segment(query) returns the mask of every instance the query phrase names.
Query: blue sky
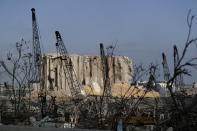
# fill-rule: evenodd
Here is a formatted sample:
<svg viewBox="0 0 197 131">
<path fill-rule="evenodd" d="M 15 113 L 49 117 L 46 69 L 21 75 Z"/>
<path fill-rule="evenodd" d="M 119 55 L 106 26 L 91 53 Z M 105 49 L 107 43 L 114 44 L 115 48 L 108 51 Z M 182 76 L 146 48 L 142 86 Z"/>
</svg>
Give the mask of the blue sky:
<svg viewBox="0 0 197 131">
<path fill-rule="evenodd" d="M 173 51 L 173 45 L 176 44 L 181 53 L 186 38 L 187 32 L 186 18 L 188 10 L 192 8 L 192 14 L 197 15 L 197 0 L 117 0 L 41 0 L 0 0 L 0 43 L 1 49 L 0 53 L 2 58 L 6 54 L 8 50 L 13 50 L 15 42 L 23 38 L 26 40 L 32 40 L 31 10 L 32 6 L 36 9 L 36 13 L 41 35 L 42 49 L 44 53 L 55 52 L 55 30 L 59 30 L 70 53 L 74 53 L 82 55 L 87 54 L 99 54 L 99 43 L 102 42 L 106 46 L 117 42 L 117 47 L 115 51 L 115 55 L 125 55 L 130 57 L 134 63 L 142 63 L 145 65 L 151 62 L 161 64 L 161 53 L 164 52 L 167 54 L 167 58 L 171 67 Z M 193 24 L 192 37 L 197 37 L 197 17 L 196 17 Z M 193 46 L 188 52 L 187 57 L 197 56 L 197 49 Z M 192 70 L 193 79 L 187 79 L 188 84 L 189 83 L 197 80 L 197 70 Z M 162 67 L 161 69 L 161 76 L 162 74 Z"/>
</svg>

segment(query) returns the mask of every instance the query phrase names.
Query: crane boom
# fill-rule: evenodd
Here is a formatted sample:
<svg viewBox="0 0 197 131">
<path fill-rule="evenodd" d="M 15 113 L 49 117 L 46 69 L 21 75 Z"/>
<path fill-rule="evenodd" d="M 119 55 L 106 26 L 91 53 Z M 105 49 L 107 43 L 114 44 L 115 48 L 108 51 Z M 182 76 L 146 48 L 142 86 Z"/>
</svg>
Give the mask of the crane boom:
<svg viewBox="0 0 197 131">
<path fill-rule="evenodd" d="M 164 80 L 167 81 L 170 79 L 170 73 L 169 68 L 167 62 L 166 57 L 164 53 L 162 53 L 163 63 L 162 61 L 164 75 Z"/>
<path fill-rule="evenodd" d="M 174 47 L 174 72 L 176 70 L 178 62 L 179 62 L 179 57 L 178 50 L 175 44 Z M 183 86 L 184 85 L 183 78 L 182 74 L 181 74 L 177 76 L 175 80 L 175 86 L 178 87 Z"/>
<path fill-rule="evenodd" d="M 104 91 L 103 92 L 104 96 L 110 96 L 111 94 L 110 80 L 109 75 L 109 66 L 107 56 L 106 56 L 104 51 L 104 47 L 102 43 L 100 43 L 100 48 L 101 62 L 102 69 L 103 75 L 103 79 Z"/>
<path fill-rule="evenodd" d="M 183 79 L 183 75 L 181 74 L 179 74 L 175 79 L 175 91 L 180 91 L 178 95 L 177 93 L 175 96 L 177 102 L 184 111 L 184 109 L 185 101 L 184 103 L 185 95 L 185 91 L 183 87 L 184 85 Z M 179 60 L 179 57 L 178 50 L 175 44 L 173 48 L 174 48 L 174 73 L 177 69 L 178 64 Z"/>
<path fill-rule="evenodd" d="M 32 44 L 33 46 L 32 48 L 33 52 L 32 50 L 33 58 L 33 67 L 32 74 L 34 74 L 32 79 L 31 82 L 31 83 L 35 83 L 39 85 L 38 87 L 40 87 L 40 91 L 38 95 L 38 98 L 40 105 L 42 117 L 43 119 L 46 115 L 46 92 L 44 90 L 44 81 L 41 81 L 40 78 L 41 72 L 40 74 L 41 57 L 40 39 L 39 32 L 38 23 L 37 25 L 35 10 L 34 8 L 31 9 L 32 13 L 32 22 L 33 38 Z"/>
<path fill-rule="evenodd" d="M 33 56 L 34 70 L 33 68 L 34 76 L 32 82 L 36 83 L 40 83 L 40 71 L 41 55 L 40 41 L 39 32 L 38 25 L 36 20 L 35 9 L 33 8 L 31 9 L 32 13 L 32 21 L 33 37 Z"/>
<path fill-rule="evenodd" d="M 77 97 L 81 95 L 81 88 L 76 75 L 73 65 L 71 58 L 69 55 L 65 45 L 63 41 L 59 32 L 60 31 L 57 31 L 55 32 L 56 36 L 56 41 L 57 39 L 56 47 L 57 51 L 61 56 L 62 61 L 63 59 L 63 66 L 64 64 L 63 68 L 66 79 L 68 83 L 68 84 L 71 94 L 72 97 Z"/>
</svg>

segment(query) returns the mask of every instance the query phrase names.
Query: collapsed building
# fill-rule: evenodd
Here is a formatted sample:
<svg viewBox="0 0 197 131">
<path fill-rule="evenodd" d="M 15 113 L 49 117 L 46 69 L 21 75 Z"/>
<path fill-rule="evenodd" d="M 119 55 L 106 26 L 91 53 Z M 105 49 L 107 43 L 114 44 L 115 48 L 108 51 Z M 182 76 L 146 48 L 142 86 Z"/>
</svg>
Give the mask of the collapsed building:
<svg viewBox="0 0 197 131">
<path fill-rule="evenodd" d="M 61 57 L 56 54 L 47 54 L 42 57 L 41 70 L 41 80 L 44 81 L 43 85 L 47 92 L 51 95 L 58 95 L 57 97 L 71 96 L 71 94 L 69 86 L 63 69 L 64 63 Z M 83 89 L 86 93 L 89 89 L 86 88 L 91 88 L 91 90 L 96 90 L 94 91 L 101 92 L 102 89 L 103 91 L 103 78 L 101 62 L 101 57 L 96 55 L 87 55 L 83 56 L 75 55 L 71 55 L 72 62 L 75 70 L 76 75 L 78 79 L 79 84 L 82 86 L 82 91 Z M 126 83 L 130 85 L 133 72 L 133 69 L 132 62 L 128 57 L 122 56 L 110 56 L 108 57 L 109 65 L 109 72 L 110 82 L 112 86 L 115 84 Z"/>
</svg>

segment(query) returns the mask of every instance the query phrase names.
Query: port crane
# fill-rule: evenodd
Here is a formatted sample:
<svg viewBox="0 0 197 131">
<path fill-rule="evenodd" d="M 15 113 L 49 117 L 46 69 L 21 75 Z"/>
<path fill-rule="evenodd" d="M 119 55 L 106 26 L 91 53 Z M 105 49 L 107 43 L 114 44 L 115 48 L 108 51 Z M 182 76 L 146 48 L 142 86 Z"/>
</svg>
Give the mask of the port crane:
<svg viewBox="0 0 197 131">
<path fill-rule="evenodd" d="M 170 78 L 170 73 L 169 69 L 166 58 L 165 53 L 162 53 L 163 62 L 162 60 L 162 62 L 164 75 L 164 80 L 167 82 Z"/>
<path fill-rule="evenodd" d="M 105 55 L 104 47 L 102 43 L 100 43 L 100 50 L 101 62 L 103 77 L 103 87 L 104 85 L 103 89 L 104 88 L 103 92 L 103 96 L 111 96 L 111 89 L 110 82 L 109 73 L 109 69 L 108 58 L 106 57 L 109 57 Z"/>
<path fill-rule="evenodd" d="M 172 96 L 174 101 L 176 102 L 175 107 L 180 110 L 180 106 L 181 107 L 183 111 L 184 109 L 184 94 L 180 93 L 182 94 L 178 93 L 177 95 L 176 89 L 174 93 L 171 93 L 171 97 Z M 170 79 L 170 73 L 166 58 L 165 54 L 163 52 L 162 54 L 163 62 L 162 62 L 164 74 L 164 79 L 167 83 Z M 177 65 L 179 61 L 178 51 L 175 45 L 174 47 L 174 72 L 177 68 Z M 174 80 L 175 84 L 178 84 L 178 80 L 182 80 L 180 78 L 183 76 L 178 75 L 175 80 L 175 82 Z M 170 91 L 171 92 L 173 92 L 171 88 Z"/>
<path fill-rule="evenodd" d="M 175 44 L 174 47 L 174 73 L 177 69 L 178 64 L 179 60 L 179 57 L 178 50 Z M 175 85 L 176 87 L 180 87 L 184 85 L 183 75 L 181 74 L 177 76 L 175 80 Z"/>
<path fill-rule="evenodd" d="M 44 91 L 44 81 L 41 81 L 40 77 L 41 73 L 40 72 L 41 59 L 41 55 L 40 38 L 39 29 L 38 24 L 36 18 L 35 8 L 33 8 L 31 9 L 32 13 L 32 27 L 33 37 L 32 46 L 33 66 L 32 74 L 33 76 L 31 81 L 29 82 L 31 83 L 39 85 L 40 89 L 40 92 L 38 93 L 38 97 L 41 104 L 40 107 L 41 105 L 41 112 L 43 119 L 46 115 L 46 91 Z"/>
<path fill-rule="evenodd" d="M 33 39 L 32 43 L 33 47 L 32 49 L 33 51 L 32 50 L 33 57 L 33 61 L 34 67 L 33 71 L 34 73 L 33 77 L 32 82 L 36 83 L 40 83 L 40 72 L 41 56 L 40 40 L 39 32 L 38 23 L 37 25 L 36 16 L 35 9 L 33 8 L 31 9 L 32 13 L 32 23 Z"/>
<path fill-rule="evenodd" d="M 184 110 L 185 110 L 185 106 L 184 108 L 185 104 L 184 100 L 185 98 L 185 91 L 183 87 L 184 85 L 183 75 L 181 74 L 179 74 L 175 79 L 175 87 L 176 87 L 175 89 L 177 90 L 174 90 L 178 92 L 175 94 L 177 102 L 182 108 Z M 174 48 L 174 72 L 176 72 L 179 65 L 178 66 L 179 62 L 179 57 L 178 50 L 176 46 L 175 44 L 173 48 Z"/>
<path fill-rule="evenodd" d="M 63 62 L 63 69 L 66 79 L 68 83 L 69 88 L 71 93 L 72 98 L 79 97 L 82 95 L 80 83 L 78 81 L 77 76 L 75 72 L 73 64 L 65 45 L 59 32 L 60 31 L 56 31 L 55 33 L 57 42 L 56 45 L 57 53 L 60 54 L 60 57 Z"/>
</svg>

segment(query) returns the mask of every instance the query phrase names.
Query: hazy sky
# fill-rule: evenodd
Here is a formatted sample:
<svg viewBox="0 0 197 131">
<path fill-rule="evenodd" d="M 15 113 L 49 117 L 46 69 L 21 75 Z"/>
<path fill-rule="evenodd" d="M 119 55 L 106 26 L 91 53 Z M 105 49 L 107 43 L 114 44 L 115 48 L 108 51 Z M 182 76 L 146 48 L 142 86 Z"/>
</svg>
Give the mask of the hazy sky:
<svg viewBox="0 0 197 131">
<path fill-rule="evenodd" d="M 99 54 L 99 43 L 102 42 L 106 46 L 117 42 L 117 47 L 115 53 L 117 55 L 125 55 L 130 57 L 134 63 L 142 63 L 145 65 L 153 62 L 161 64 L 161 53 L 164 52 L 167 54 L 167 58 L 171 67 L 173 52 L 173 45 L 176 44 L 181 53 L 185 41 L 188 29 L 186 23 L 186 17 L 189 9 L 192 9 L 192 14 L 197 15 L 197 0 L 14 0 L 0 0 L 0 43 L 1 47 L 0 52 L 1 56 L 5 56 L 8 50 L 13 50 L 15 42 L 23 38 L 26 40 L 32 40 L 32 32 L 31 9 L 32 7 L 36 9 L 37 20 L 38 22 L 41 35 L 41 39 L 42 49 L 44 53 L 52 52 L 56 52 L 55 43 L 55 30 L 59 30 L 70 53 L 74 53 L 82 55 L 87 54 Z M 193 26 L 192 37 L 197 37 L 197 16 L 195 17 Z M 186 56 L 197 56 L 197 48 L 193 45 Z M 193 79 L 187 79 L 187 82 L 197 81 L 197 70 L 192 70 Z"/>
</svg>

